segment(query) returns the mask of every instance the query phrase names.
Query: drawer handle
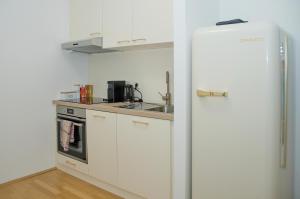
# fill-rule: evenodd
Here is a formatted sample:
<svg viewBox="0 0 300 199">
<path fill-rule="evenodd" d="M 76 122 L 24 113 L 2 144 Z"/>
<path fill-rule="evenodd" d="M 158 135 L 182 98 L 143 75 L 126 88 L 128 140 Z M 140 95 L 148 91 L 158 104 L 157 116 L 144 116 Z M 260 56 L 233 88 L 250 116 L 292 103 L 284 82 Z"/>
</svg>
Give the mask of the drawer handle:
<svg viewBox="0 0 300 199">
<path fill-rule="evenodd" d="M 67 160 L 66 162 L 65 160 L 65 163 L 74 167 L 76 167 L 76 164 L 71 162 Z"/>
<path fill-rule="evenodd" d="M 128 40 L 121 40 L 123 41 L 118 41 L 119 44 L 126 43 L 130 43 L 130 41 Z"/>
<path fill-rule="evenodd" d="M 106 119 L 106 117 L 105 116 L 97 115 L 93 115 L 94 118 Z"/>
<path fill-rule="evenodd" d="M 132 122 L 135 124 L 141 124 L 147 126 L 150 124 L 148 122 L 144 122 L 133 120 Z"/>
<path fill-rule="evenodd" d="M 131 40 L 134 42 L 142 41 L 146 41 L 148 39 L 144 38 L 139 38 L 141 39 L 137 39 Z"/>
</svg>

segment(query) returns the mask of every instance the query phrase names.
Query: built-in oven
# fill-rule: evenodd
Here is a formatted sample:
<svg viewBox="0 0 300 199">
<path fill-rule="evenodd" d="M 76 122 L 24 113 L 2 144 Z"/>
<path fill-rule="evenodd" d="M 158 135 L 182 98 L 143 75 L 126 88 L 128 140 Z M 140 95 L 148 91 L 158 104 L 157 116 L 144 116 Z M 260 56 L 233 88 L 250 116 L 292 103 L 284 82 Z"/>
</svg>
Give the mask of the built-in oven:
<svg viewBox="0 0 300 199">
<path fill-rule="evenodd" d="M 87 155 L 86 131 L 86 111 L 85 109 L 69 107 L 65 106 L 57 106 L 57 149 L 58 153 L 66 156 L 80 161 L 86 163 L 88 162 Z M 67 131 L 71 132 L 66 132 L 65 124 L 71 124 Z M 65 136 L 72 136 L 72 141 L 69 141 L 70 137 Z M 67 144 L 65 141 L 68 137 Z"/>
</svg>

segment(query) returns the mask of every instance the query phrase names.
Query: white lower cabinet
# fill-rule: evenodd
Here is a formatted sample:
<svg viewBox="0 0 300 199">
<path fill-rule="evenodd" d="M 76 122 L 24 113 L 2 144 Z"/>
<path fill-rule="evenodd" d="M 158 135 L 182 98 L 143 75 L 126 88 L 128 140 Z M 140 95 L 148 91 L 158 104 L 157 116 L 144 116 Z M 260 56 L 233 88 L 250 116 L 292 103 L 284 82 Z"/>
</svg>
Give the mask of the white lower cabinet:
<svg viewBox="0 0 300 199">
<path fill-rule="evenodd" d="M 91 110 L 87 110 L 87 129 L 88 165 L 89 175 L 101 181 L 122 189 L 126 191 L 140 196 L 147 199 L 171 199 L 171 122 L 166 120 L 155 119 L 96 111 Z"/>
<path fill-rule="evenodd" d="M 117 162 L 116 123 L 116 113 L 111 113 L 103 112 L 99 111 L 87 110 L 87 137 L 88 155 L 88 159 L 89 171 L 90 175 L 102 181 L 113 185 L 117 185 Z"/>
<path fill-rule="evenodd" d="M 118 183 L 120 187 L 124 189 L 149 199 L 171 199 L 171 145 L 170 143 L 171 125 L 170 121 L 140 117 L 118 114 L 117 119 L 117 132 L 118 154 Z"/>
</svg>

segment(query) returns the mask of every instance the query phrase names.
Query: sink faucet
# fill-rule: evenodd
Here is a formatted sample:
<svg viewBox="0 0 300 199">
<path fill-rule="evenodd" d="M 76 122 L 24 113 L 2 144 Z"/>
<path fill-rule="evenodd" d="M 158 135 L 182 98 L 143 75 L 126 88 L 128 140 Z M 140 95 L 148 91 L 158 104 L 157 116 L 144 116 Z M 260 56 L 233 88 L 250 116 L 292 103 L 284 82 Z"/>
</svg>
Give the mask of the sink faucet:
<svg viewBox="0 0 300 199">
<path fill-rule="evenodd" d="M 164 95 L 159 92 L 159 93 L 162 97 L 162 100 L 166 101 L 166 105 L 171 105 L 171 99 L 170 86 L 170 82 L 169 71 L 167 71 L 166 74 L 166 79 L 167 89 L 167 93 Z"/>
</svg>

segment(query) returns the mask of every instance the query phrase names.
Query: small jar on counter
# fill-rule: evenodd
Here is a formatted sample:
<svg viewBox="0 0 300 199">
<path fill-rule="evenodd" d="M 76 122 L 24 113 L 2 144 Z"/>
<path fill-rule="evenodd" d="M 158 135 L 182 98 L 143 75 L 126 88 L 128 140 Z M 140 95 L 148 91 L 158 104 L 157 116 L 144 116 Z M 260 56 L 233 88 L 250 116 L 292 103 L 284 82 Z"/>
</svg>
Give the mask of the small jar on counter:
<svg viewBox="0 0 300 199">
<path fill-rule="evenodd" d="M 93 98 L 93 85 L 85 85 L 86 93 L 86 97 L 89 98 Z"/>
</svg>

